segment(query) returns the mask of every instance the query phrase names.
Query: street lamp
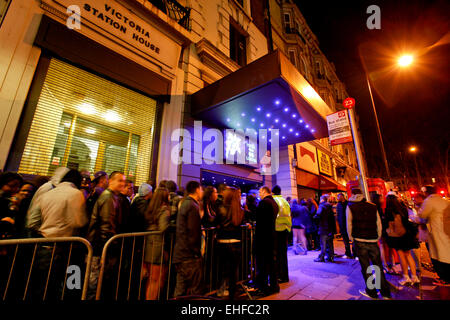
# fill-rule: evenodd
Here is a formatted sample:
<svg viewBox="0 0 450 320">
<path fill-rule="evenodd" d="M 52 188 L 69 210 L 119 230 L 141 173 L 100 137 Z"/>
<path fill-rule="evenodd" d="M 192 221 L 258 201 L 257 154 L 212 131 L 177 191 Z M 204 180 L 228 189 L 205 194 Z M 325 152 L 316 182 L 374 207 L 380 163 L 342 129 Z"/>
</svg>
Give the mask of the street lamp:
<svg viewBox="0 0 450 320">
<path fill-rule="evenodd" d="M 409 54 L 405 54 L 405 55 L 400 56 L 397 61 L 398 65 L 401 67 L 406 67 L 410 65 L 411 65 L 414 60 L 414 58 L 413 56 Z"/>
<path fill-rule="evenodd" d="M 375 105 L 373 97 L 372 90 L 368 73 L 366 69 L 365 70 L 366 79 L 368 87 L 372 105 L 377 131 L 377 135 L 379 142 L 381 150 L 386 171 L 387 175 L 389 181 L 391 181 L 391 177 L 388 163 L 387 159 L 384 145 L 381 133 L 379 122 Z M 397 59 L 397 65 L 403 68 L 409 67 L 413 63 L 414 59 L 413 55 L 408 54 L 404 54 Z"/>
<path fill-rule="evenodd" d="M 412 146 L 409 148 L 409 152 L 413 154 L 414 158 L 415 167 L 417 176 L 418 185 L 419 189 L 422 185 L 421 176 L 419 172 L 416 156 L 417 148 L 416 146 Z"/>
</svg>

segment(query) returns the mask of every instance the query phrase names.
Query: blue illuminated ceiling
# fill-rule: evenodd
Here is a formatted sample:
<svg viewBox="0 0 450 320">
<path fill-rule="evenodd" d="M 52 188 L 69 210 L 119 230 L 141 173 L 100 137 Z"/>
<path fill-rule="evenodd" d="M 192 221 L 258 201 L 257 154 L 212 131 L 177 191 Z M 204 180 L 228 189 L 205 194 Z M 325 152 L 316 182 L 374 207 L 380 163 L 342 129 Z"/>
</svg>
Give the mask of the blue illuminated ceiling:
<svg viewBox="0 0 450 320">
<path fill-rule="evenodd" d="M 243 129 L 252 128 L 256 130 L 261 129 L 279 129 L 279 145 L 288 145 L 317 139 L 328 136 L 326 121 L 283 76 L 274 64 L 274 59 L 253 63 L 218 81 L 194 94 L 192 98 L 192 112 L 194 117 L 205 121 L 212 125 L 222 128 Z M 267 69 L 263 68 L 266 61 Z"/>
</svg>

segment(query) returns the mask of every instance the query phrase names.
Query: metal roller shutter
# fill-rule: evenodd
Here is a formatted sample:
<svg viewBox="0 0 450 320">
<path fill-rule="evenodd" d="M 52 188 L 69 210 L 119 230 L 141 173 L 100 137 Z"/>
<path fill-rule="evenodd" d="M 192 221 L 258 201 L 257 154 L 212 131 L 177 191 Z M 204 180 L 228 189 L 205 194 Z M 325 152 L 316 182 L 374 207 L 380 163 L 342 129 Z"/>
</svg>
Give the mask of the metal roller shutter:
<svg viewBox="0 0 450 320">
<path fill-rule="evenodd" d="M 127 178 L 138 184 L 148 181 L 153 144 L 153 133 L 156 117 L 156 101 L 148 97 L 86 71 L 56 59 L 52 59 L 41 92 L 19 167 L 19 173 L 51 176 L 57 167 L 63 166 L 93 173 L 100 170 L 106 171 L 109 175 L 112 171 L 120 171 L 125 173 Z"/>
</svg>

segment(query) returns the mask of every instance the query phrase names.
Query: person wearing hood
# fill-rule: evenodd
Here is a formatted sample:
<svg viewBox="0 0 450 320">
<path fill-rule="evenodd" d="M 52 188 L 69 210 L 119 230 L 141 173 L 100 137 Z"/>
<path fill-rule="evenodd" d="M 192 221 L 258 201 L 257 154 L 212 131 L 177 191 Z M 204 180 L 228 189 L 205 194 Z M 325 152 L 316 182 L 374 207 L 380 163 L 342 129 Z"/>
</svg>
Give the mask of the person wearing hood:
<svg viewBox="0 0 450 320">
<path fill-rule="evenodd" d="M 41 225 L 42 221 L 41 211 L 36 209 L 40 207 L 40 201 L 43 195 L 49 191 L 57 187 L 60 182 L 63 178 L 69 171 L 69 169 L 65 167 L 58 167 L 49 181 L 40 186 L 34 195 L 32 199 L 27 213 L 26 222 L 26 228 L 28 231 L 30 238 L 39 235 L 38 231 Z"/>
<path fill-rule="evenodd" d="M 328 262 L 334 262 L 334 251 L 333 238 L 336 231 L 336 224 L 333 210 L 331 205 L 328 201 L 328 195 L 322 195 L 320 199 L 319 207 L 314 217 L 318 222 L 318 230 L 320 241 L 321 252 L 318 257 L 313 261 L 318 262 L 325 262 L 325 255 Z"/>
<path fill-rule="evenodd" d="M 365 291 L 361 290 L 359 292 L 363 295 L 372 299 L 378 299 L 377 289 L 379 289 L 382 297 L 385 299 L 391 299 L 390 288 L 385 276 L 382 264 L 380 251 L 378 242 L 382 234 L 382 227 L 381 218 L 378 212 L 375 204 L 366 201 L 360 189 L 351 189 L 352 196 L 349 198 L 349 202 L 346 210 L 347 226 L 347 231 L 349 238 L 355 243 L 354 250 L 361 266 L 361 270 L 366 286 Z M 376 277 L 380 274 L 379 288 L 369 287 L 367 281 L 372 275 L 372 269 L 375 269 Z"/>
<path fill-rule="evenodd" d="M 151 198 L 153 194 L 153 189 L 150 185 L 146 183 L 142 183 L 139 187 L 138 191 L 138 195 L 134 197 L 131 203 L 130 216 L 130 224 L 132 232 L 142 232 L 146 231 L 146 224 L 145 213 L 150 202 Z"/>
</svg>

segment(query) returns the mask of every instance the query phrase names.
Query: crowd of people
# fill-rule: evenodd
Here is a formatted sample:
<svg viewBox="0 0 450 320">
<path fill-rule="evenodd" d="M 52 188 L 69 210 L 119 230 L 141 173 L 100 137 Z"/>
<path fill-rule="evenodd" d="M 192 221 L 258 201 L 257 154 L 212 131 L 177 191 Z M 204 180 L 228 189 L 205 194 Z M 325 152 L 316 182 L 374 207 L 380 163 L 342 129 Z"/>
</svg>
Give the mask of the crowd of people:
<svg viewBox="0 0 450 320">
<path fill-rule="evenodd" d="M 425 187 L 424 193 L 416 195 L 414 207 L 410 207 L 392 191 L 385 197 L 374 194 L 371 202 L 367 201 L 359 189 L 353 189 L 349 200 L 342 192 L 336 197 L 326 194 L 321 196 L 318 205 L 314 199 L 292 199 L 283 197 L 279 186 L 259 188 L 258 193 L 241 194 L 240 188 L 223 185 L 203 187 L 198 181 L 189 181 L 184 188 L 179 188 L 174 181 L 160 181 L 158 186 L 143 182 L 136 190 L 133 181 L 127 180 L 123 172 L 95 172 L 92 182 L 88 173 L 62 167 L 57 168 L 51 180 L 37 179 L 32 182 L 25 182 L 21 175 L 11 172 L 0 173 L 0 235 L 2 239 L 32 237 L 84 237 L 91 243 L 93 250 L 92 268 L 89 277 L 89 299 L 95 298 L 100 271 L 100 258 L 105 245 L 114 235 L 132 232 L 157 231 L 147 237 L 143 254 L 143 272 L 139 277 L 145 278 L 145 298 L 151 300 L 158 299 L 168 272 L 169 249 L 165 243 L 165 231 L 173 229 L 175 240 L 171 262 L 177 272 L 173 297 L 205 294 L 202 270 L 205 241 L 204 227 L 217 229 L 215 241 L 217 250 L 221 262 L 218 266 L 222 283 L 216 295 L 235 299 L 237 276 L 241 256 L 242 228 L 256 225 L 253 251 L 256 259 L 256 278 L 252 285 L 254 297 L 266 296 L 280 291 L 280 283 L 289 282 L 287 253 L 291 233 L 293 253 L 305 255 L 310 251 L 319 251 L 315 262 L 334 262 L 335 256 L 333 241 L 339 231 L 345 246 L 345 258 L 358 258 L 365 282 L 370 275 L 367 271 L 369 266 L 376 266 L 381 270 L 380 293 L 383 298 L 391 298 L 390 286 L 385 277 L 384 272 L 395 274 L 395 261 L 399 260 L 402 271 L 401 285 L 415 285 L 419 282 L 415 249 L 419 248 L 419 241 L 426 241 L 434 269 L 439 277 L 437 284 L 449 285 L 450 248 L 449 223 L 449 202 L 438 195 L 432 186 Z M 117 268 L 119 247 L 111 245 L 111 256 L 105 263 L 105 286 L 108 276 Z M 45 247 L 37 256 L 46 267 L 55 253 Z M 376 289 L 367 287 L 361 293 L 372 298 L 379 296 Z"/>
</svg>

